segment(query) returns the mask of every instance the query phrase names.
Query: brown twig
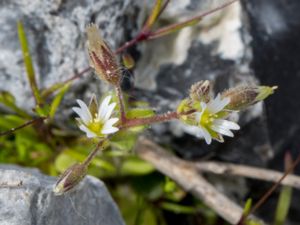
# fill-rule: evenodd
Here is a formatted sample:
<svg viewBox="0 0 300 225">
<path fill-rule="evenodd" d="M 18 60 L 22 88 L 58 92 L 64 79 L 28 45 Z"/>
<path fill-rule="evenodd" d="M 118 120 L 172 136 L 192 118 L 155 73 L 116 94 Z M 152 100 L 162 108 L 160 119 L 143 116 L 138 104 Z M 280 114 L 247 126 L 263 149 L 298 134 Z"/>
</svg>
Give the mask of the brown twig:
<svg viewBox="0 0 300 225">
<path fill-rule="evenodd" d="M 267 181 L 274 182 L 278 182 L 279 179 L 283 177 L 284 173 L 267 169 L 257 168 L 248 166 L 231 164 L 232 163 L 210 162 L 196 162 L 198 163 L 194 163 L 195 167 L 200 171 L 203 172 L 207 172 L 216 174 L 227 175 L 240 176 Z M 281 181 L 281 185 L 285 185 L 300 189 L 300 177 L 295 175 L 288 175 Z"/>
<path fill-rule="evenodd" d="M 278 180 L 276 184 L 271 187 L 267 192 L 253 207 L 250 212 L 250 213 L 254 213 L 266 200 L 274 191 L 284 180 L 295 168 L 300 162 L 300 154 L 295 161 L 292 164 L 286 171 L 282 177 Z"/>
<path fill-rule="evenodd" d="M 213 185 L 206 181 L 204 177 L 200 175 L 198 171 L 193 164 L 180 159 L 171 154 L 162 148 L 151 141 L 145 138 L 140 138 L 136 147 L 136 153 L 143 159 L 151 163 L 155 168 L 175 181 L 184 189 L 192 193 L 197 197 L 201 199 L 204 203 L 214 210 L 219 215 L 227 221 L 232 224 L 236 224 L 240 219 L 243 212 L 243 209 L 223 194 L 216 189 Z"/>
</svg>

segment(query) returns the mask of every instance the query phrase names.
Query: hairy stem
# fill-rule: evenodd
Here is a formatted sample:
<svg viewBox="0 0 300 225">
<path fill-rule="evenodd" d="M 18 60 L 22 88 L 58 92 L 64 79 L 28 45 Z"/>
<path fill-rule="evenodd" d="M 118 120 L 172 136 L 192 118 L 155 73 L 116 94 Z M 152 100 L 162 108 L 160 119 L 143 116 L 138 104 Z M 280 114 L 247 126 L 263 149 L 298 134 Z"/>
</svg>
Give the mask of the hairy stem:
<svg viewBox="0 0 300 225">
<path fill-rule="evenodd" d="M 151 117 L 142 118 L 128 119 L 127 120 L 120 128 L 126 128 L 138 126 L 151 124 L 156 123 L 164 122 L 179 118 L 179 114 L 176 112 L 168 112 L 163 114 L 151 116 Z"/>
<path fill-rule="evenodd" d="M 126 118 L 125 110 L 124 101 L 124 97 L 120 86 L 116 86 L 115 88 L 118 99 L 118 101 L 120 112 L 120 118 L 121 124 L 124 124 L 125 123 L 127 119 Z"/>
<path fill-rule="evenodd" d="M 104 144 L 105 140 L 102 140 L 98 142 L 95 148 L 88 156 L 84 161 L 85 162 L 81 163 L 87 167 L 90 163 L 93 160 L 100 149 L 103 149 Z"/>
<path fill-rule="evenodd" d="M 205 12 L 199 15 L 193 17 L 185 21 L 178 23 L 172 24 L 168 26 L 161 28 L 149 34 L 151 35 L 146 38 L 149 39 L 149 40 L 158 38 L 162 36 L 164 36 L 178 30 L 179 27 L 181 29 L 187 26 L 194 25 L 198 20 L 198 22 L 204 17 L 212 14 L 230 5 L 235 2 L 240 1 L 238 0 L 232 0 L 211 10 Z"/>
</svg>

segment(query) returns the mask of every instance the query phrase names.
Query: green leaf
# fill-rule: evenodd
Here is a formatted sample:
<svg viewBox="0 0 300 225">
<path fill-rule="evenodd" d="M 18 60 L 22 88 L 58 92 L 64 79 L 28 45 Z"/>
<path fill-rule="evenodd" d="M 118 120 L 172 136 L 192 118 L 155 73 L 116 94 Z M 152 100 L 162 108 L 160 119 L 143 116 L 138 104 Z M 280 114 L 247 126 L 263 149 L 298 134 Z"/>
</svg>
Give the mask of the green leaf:
<svg viewBox="0 0 300 225">
<path fill-rule="evenodd" d="M 54 164 L 57 171 L 59 171 L 61 173 L 63 172 L 72 165 L 76 163 L 76 159 L 75 159 L 69 155 L 64 153 L 61 153 L 55 160 Z"/>
<path fill-rule="evenodd" d="M 64 82 L 60 83 L 56 83 L 52 85 L 48 88 L 44 89 L 41 93 L 42 98 L 45 99 L 50 95 L 62 88 L 66 85 L 71 85 L 71 81 L 70 81 L 63 83 Z"/>
<path fill-rule="evenodd" d="M 163 193 L 164 176 L 159 173 L 155 172 L 152 172 L 152 173 L 141 176 L 136 176 L 131 178 L 130 183 L 135 192 L 139 195 L 148 200 L 154 201 L 161 198 L 163 196 L 164 192 Z"/>
<path fill-rule="evenodd" d="M 128 151 L 132 150 L 137 140 L 137 135 L 135 132 L 131 132 L 126 130 L 121 130 L 113 136 L 110 140 L 110 145 L 114 148 L 124 151 L 128 152 Z"/>
<path fill-rule="evenodd" d="M 163 202 L 160 204 L 161 208 L 162 208 L 166 210 L 171 211 L 175 213 L 189 214 L 193 214 L 197 212 L 197 208 L 194 207 L 196 206 L 186 206 L 175 203 L 169 202 Z"/>
<path fill-rule="evenodd" d="M 40 96 L 39 90 L 37 86 L 35 75 L 34 67 L 33 66 L 32 59 L 30 53 L 26 36 L 23 25 L 20 21 L 17 23 L 18 33 L 19 39 L 23 55 L 23 57 L 25 65 L 27 77 L 29 81 L 32 92 L 38 106 L 39 105 L 42 103 L 42 100 Z"/>
<path fill-rule="evenodd" d="M 11 109 L 18 114 L 24 117 L 29 118 L 30 118 L 30 114 L 29 116 L 25 111 L 18 107 L 17 106 L 15 103 L 15 97 L 10 93 L 6 91 L 0 91 L 0 103 L 1 103 L 7 107 Z"/>
<path fill-rule="evenodd" d="M 291 202 L 292 194 L 292 188 L 287 186 L 283 186 L 280 193 L 279 198 L 277 205 L 275 217 L 275 225 L 281 225 L 285 224 L 285 221 L 287 217 Z"/>
<path fill-rule="evenodd" d="M 251 198 L 247 199 L 247 200 L 244 207 L 243 211 L 243 215 L 249 215 L 252 205 L 252 199 Z"/>
<path fill-rule="evenodd" d="M 128 110 L 126 115 L 128 119 L 143 118 L 149 117 L 155 115 L 154 111 L 152 109 L 144 108 L 135 108 Z M 132 132 L 141 132 L 149 126 L 147 125 L 141 125 L 143 126 L 139 126 L 133 127 L 129 129 L 128 130 Z"/>
<path fill-rule="evenodd" d="M 94 158 L 91 162 L 91 165 L 96 166 L 99 168 L 101 168 L 111 172 L 115 172 L 116 170 L 114 166 L 109 162 L 98 158 Z M 80 153 L 80 152 L 69 149 L 67 149 L 61 154 L 65 154 L 77 161 L 81 161 L 81 162 L 85 160 L 87 156 L 87 155 Z"/>
<path fill-rule="evenodd" d="M 123 164 L 120 171 L 121 175 L 143 175 L 148 174 L 156 170 L 154 168 L 151 164 L 136 157 L 133 157 L 131 158 L 126 159 Z"/>
<path fill-rule="evenodd" d="M 157 19 L 160 13 L 162 5 L 162 0 L 156 0 L 154 7 L 153 7 L 151 12 L 144 26 L 144 29 L 149 30 L 155 22 Z"/>
<path fill-rule="evenodd" d="M 165 36 L 178 31 L 182 29 L 187 27 L 196 25 L 197 24 L 201 21 L 202 17 L 198 17 L 181 23 L 172 24 L 172 25 L 161 28 L 152 33 L 151 32 L 150 39 L 160 38 L 159 37 Z"/>
<path fill-rule="evenodd" d="M 49 114 L 50 118 L 53 118 L 54 117 L 58 107 L 60 104 L 63 98 L 63 97 L 68 89 L 69 89 L 70 85 L 71 84 L 67 84 L 63 86 L 59 92 L 55 97 L 52 102 L 50 108 L 50 110 Z"/>
</svg>

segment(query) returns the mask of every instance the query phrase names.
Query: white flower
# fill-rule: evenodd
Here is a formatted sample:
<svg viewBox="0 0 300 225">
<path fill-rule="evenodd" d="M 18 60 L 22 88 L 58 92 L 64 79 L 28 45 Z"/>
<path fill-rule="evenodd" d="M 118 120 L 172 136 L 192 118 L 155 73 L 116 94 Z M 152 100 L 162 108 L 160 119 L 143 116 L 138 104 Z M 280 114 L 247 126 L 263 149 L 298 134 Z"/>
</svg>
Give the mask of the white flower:
<svg viewBox="0 0 300 225">
<path fill-rule="evenodd" d="M 231 130 L 239 130 L 240 126 L 236 123 L 228 120 L 221 119 L 228 115 L 224 109 L 230 102 L 230 98 L 223 98 L 222 100 L 219 93 L 216 98 L 209 101 L 207 104 L 203 102 L 200 103 L 201 111 L 195 113 L 196 117 L 197 125 L 198 126 L 194 128 L 195 132 L 197 130 L 204 138 L 207 144 L 211 144 L 213 138 L 221 142 L 224 142 L 222 135 L 233 137 L 234 135 Z"/>
<path fill-rule="evenodd" d="M 110 105 L 111 96 L 107 96 L 102 102 L 98 108 L 98 112 L 93 115 L 92 114 L 89 109 L 87 105 L 82 101 L 81 100 L 77 100 L 77 104 L 78 103 L 80 107 L 73 107 L 72 109 L 78 114 L 80 118 L 78 118 L 80 123 L 79 128 L 86 133 L 86 134 L 88 138 L 99 137 L 104 137 L 108 135 L 116 132 L 119 130 L 118 128 L 113 126 L 119 119 L 117 118 L 111 118 L 114 109 L 116 105 L 116 103 L 111 103 Z"/>
</svg>

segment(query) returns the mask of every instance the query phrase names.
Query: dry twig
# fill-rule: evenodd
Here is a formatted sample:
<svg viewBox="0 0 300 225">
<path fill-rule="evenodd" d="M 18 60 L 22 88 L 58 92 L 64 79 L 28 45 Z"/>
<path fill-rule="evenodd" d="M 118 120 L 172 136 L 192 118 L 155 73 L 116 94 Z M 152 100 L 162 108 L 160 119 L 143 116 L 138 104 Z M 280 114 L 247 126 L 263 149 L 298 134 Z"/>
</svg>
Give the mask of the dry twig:
<svg viewBox="0 0 300 225">
<path fill-rule="evenodd" d="M 143 137 L 139 139 L 139 140 L 135 150 L 138 155 L 143 159 L 151 163 L 157 169 L 178 183 L 181 187 L 187 191 L 193 193 L 197 197 L 201 199 L 205 204 L 211 208 L 223 218 L 227 221 L 232 224 L 236 224 L 240 219 L 243 213 L 243 209 L 219 191 L 207 181 L 204 177 L 200 175 L 198 170 L 193 163 L 187 162 L 176 157 L 165 150 L 151 141 Z"/>
<path fill-rule="evenodd" d="M 196 168 L 197 168 L 199 172 L 207 172 L 217 174 L 226 175 L 241 176 L 256 179 L 268 181 L 273 182 L 277 182 L 283 177 L 284 173 L 266 169 L 251 167 L 252 166 L 237 165 L 229 163 L 214 162 L 212 161 L 210 162 L 201 162 L 193 163 Z M 288 175 L 282 180 L 281 184 L 284 185 L 290 186 L 295 188 L 300 189 L 300 177 L 295 175 Z"/>
</svg>

